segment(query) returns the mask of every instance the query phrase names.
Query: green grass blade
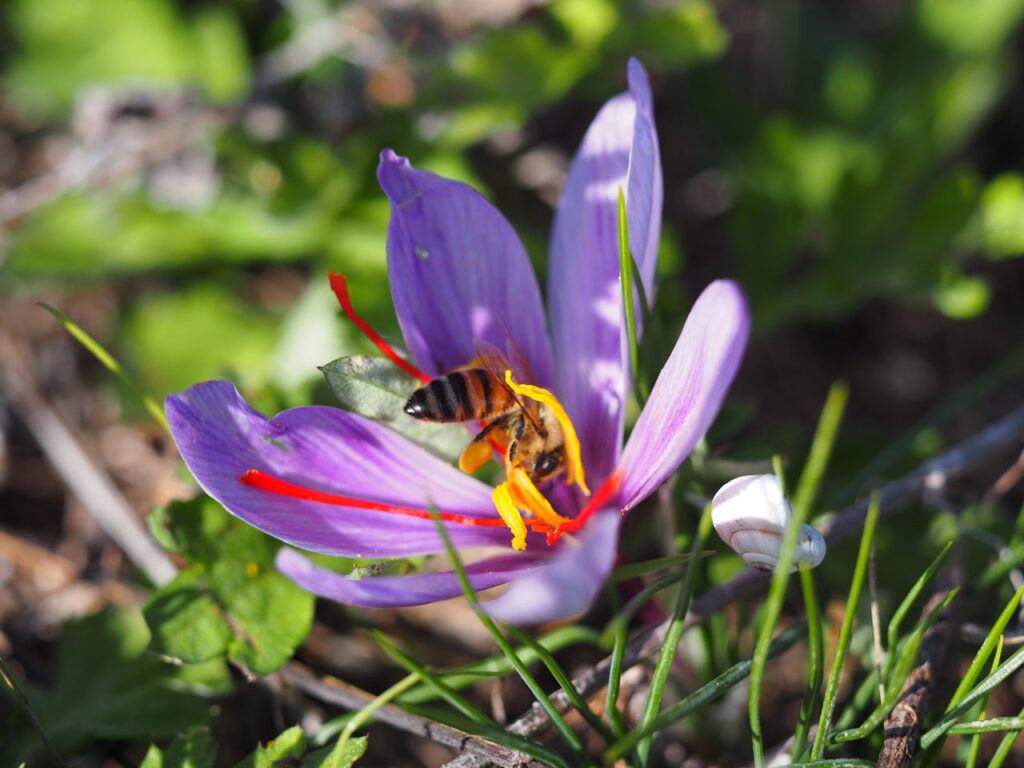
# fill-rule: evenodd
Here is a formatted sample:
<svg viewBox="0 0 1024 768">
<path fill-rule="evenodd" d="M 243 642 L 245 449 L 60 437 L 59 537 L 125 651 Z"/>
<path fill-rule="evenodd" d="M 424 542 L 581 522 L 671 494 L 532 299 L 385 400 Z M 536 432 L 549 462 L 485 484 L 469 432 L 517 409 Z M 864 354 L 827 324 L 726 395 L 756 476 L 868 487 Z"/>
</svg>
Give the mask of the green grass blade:
<svg viewBox="0 0 1024 768">
<path fill-rule="evenodd" d="M 975 733 L 971 741 L 967 760 L 966 764 L 966 768 L 976 768 L 981 741 L 981 733 L 989 731 L 983 730 Z M 1001 636 L 994 654 L 990 672 L 994 672 L 997 669 L 1001 659 L 1003 647 L 1002 637 Z M 982 698 L 979 719 L 980 722 L 984 722 L 986 718 L 989 694 L 987 694 Z M 953 725 L 952 731 L 960 727 L 967 724 Z M 1001 720 L 1015 720 L 1015 718 L 1001 718 Z"/>
<path fill-rule="evenodd" d="M 589 761 L 582 744 L 554 706 L 550 699 L 530 673 L 511 645 L 501 632 L 495 622 L 482 608 L 459 556 L 451 542 L 446 529 L 436 511 L 432 509 L 432 517 L 444 544 L 445 549 L 468 603 L 533 695 L 555 728 L 581 764 L 587 764 Z"/>
<path fill-rule="evenodd" d="M 1019 730 L 1024 727 L 1024 719 L 1017 717 L 1002 717 L 955 724 L 948 729 L 947 734 L 952 735 L 979 734 L 1002 731 Z"/>
<path fill-rule="evenodd" d="M 985 663 L 996 647 L 1002 640 L 1001 636 L 1005 628 L 1020 606 L 1021 600 L 1024 596 L 1024 585 L 1014 595 L 1004 608 L 979 649 L 953 695 L 946 709 L 947 712 L 960 703 L 979 677 Z"/>
<path fill-rule="evenodd" d="M 686 574 L 682 572 L 669 574 L 646 586 L 629 601 L 610 621 L 603 635 L 604 641 L 613 643 L 606 700 L 606 710 L 617 738 L 621 738 L 626 733 L 625 724 L 617 707 L 617 702 L 624 655 L 628 637 L 628 626 L 639 609 L 658 592 L 684 579 Z"/>
<path fill-rule="evenodd" d="M 573 684 L 569 676 L 553 656 L 531 636 L 514 626 L 508 626 L 506 630 L 524 645 L 534 650 L 557 683 L 565 693 L 573 707 L 577 710 L 583 719 L 608 743 L 614 740 L 614 735 L 583 699 Z"/>
<path fill-rule="evenodd" d="M 632 260 L 630 249 L 626 205 L 623 191 L 620 186 L 618 198 L 618 241 L 620 268 L 620 280 L 626 325 L 627 341 L 629 345 L 632 380 L 639 406 L 642 408 L 646 399 L 641 391 L 639 376 L 639 360 L 635 317 Z"/>
<path fill-rule="evenodd" d="M 658 592 L 685 579 L 686 573 L 680 572 L 666 575 L 647 585 L 630 600 L 611 620 L 602 635 L 602 645 L 606 646 L 614 642 L 614 638 L 619 626 L 628 627 L 638 610 Z"/>
<path fill-rule="evenodd" d="M 863 711 L 874 697 L 878 690 L 878 675 L 876 670 L 872 668 L 856 690 L 844 710 L 841 716 L 836 719 L 836 731 L 843 731 L 851 728 L 858 714 Z"/>
<path fill-rule="evenodd" d="M 861 726 L 854 729 L 834 732 L 827 735 L 827 741 L 829 745 L 865 738 L 879 726 L 897 702 L 902 685 L 913 666 L 924 634 L 953 600 L 959 591 L 958 587 L 951 590 L 928 614 L 917 626 L 903 645 L 899 658 L 889 679 L 885 699 L 868 717 Z"/>
<path fill-rule="evenodd" d="M 821 714 L 811 753 L 811 759 L 816 760 L 822 757 L 825 745 L 825 738 L 831 726 L 844 662 L 849 649 L 856 612 L 865 577 L 879 511 L 878 497 L 876 492 L 872 497 L 866 519 L 845 612 L 823 700 Z"/>
<path fill-rule="evenodd" d="M 824 646 L 822 626 L 814 583 L 814 577 L 811 569 L 801 568 L 800 576 L 808 625 L 807 685 L 800 712 L 791 755 L 791 759 L 795 762 L 805 752 L 810 725 L 814 714 L 824 674 Z"/>
<path fill-rule="evenodd" d="M 840 382 L 832 386 L 822 411 L 808 457 L 794 498 L 793 513 L 784 533 L 767 598 L 763 605 L 762 622 L 756 639 L 751 676 L 751 686 L 748 707 L 755 768 L 764 768 L 764 749 L 760 718 L 760 696 L 762 679 L 772 636 L 779 618 L 790 574 L 793 551 L 797 542 L 800 528 L 809 515 L 811 503 L 815 497 L 838 431 L 848 394 L 847 386 Z"/>
<path fill-rule="evenodd" d="M 752 659 L 747 659 L 736 664 L 680 701 L 667 708 L 645 726 L 640 726 L 634 731 L 618 739 L 604 754 L 605 761 L 610 764 L 622 757 L 641 740 L 669 727 L 725 694 L 731 689 L 749 676 L 752 665 Z M 807 628 L 803 625 L 792 625 L 782 632 L 774 639 L 769 650 L 769 658 L 773 658 L 783 653 L 795 644 L 804 634 Z"/>
<path fill-rule="evenodd" d="M 21 689 L 4 659 L 0 656 L 0 677 L 11 691 L 17 704 L 22 710 L 34 727 L 44 748 L 52 755 L 55 765 L 64 768 L 66 764 L 50 740 L 45 730 L 30 705 L 28 698 Z"/>
<path fill-rule="evenodd" d="M 609 670 L 605 709 L 616 738 L 621 739 L 626 733 L 626 726 L 623 718 L 618 709 L 618 700 L 624 656 L 628 640 L 628 630 L 625 622 L 616 622 L 614 630 L 614 643 Z"/>
<path fill-rule="evenodd" d="M 109 370 L 122 380 L 140 399 L 144 406 L 157 423 L 170 435 L 170 428 L 162 408 L 147 394 L 140 388 L 111 354 L 97 341 L 83 329 L 55 308 L 45 303 L 39 304 L 57 319 L 68 332 L 72 336 Z"/>
<path fill-rule="evenodd" d="M 405 707 L 408 712 L 426 719 L 444 723 L 452 727 L 532 757 L 544 765 L 562 768 L 568 768 L 565 759 L 554 750 L 528 738 L 513 734 L 500 727 L 494 727 L 476 723 L 458 714 L 447 710 L 442 711 L 428 705 L 413 705 Z"/>
<path fill-rule="evenodd" d="M 961 699 L 960 703 L 947 712 L 934 727 L 922 735 L 920 742 L 922 748 L 927 748 L 944 734 L 955 722 L 965 712 L 986 693 L 1011 675 L 1024 664 L 1024 646 L 1010 657 L 993 673 L 988 676 Z"/>
<path fill-rule="evenodd" d="M 684 629 L 686 616 L 695 585 L 699 559 L 696 555 L 700 550 L 711 530 L 711 504 L 707 503 L 699 523 L 697 533 L 693 540 L 691 551 L 692 557 L 687 567 L 685 579 L 666 633 L 665 640 L 654 668 L 646 702 L 637 729 L 645 729 L 658 715 L 665 686 L 670 675 L 672 663 Z M 646 764 L 650 746 L 649 737 L 638 742 L 637 748 L 640 764 Z"/>
<path fill-rule="evenodd" d="M 339 738 L 338 750 L 343 751 L 355 730 L 371 719 L 374 713 L 383 706 L 393 700 L 403 691 L 415 684 L 419 679 L 416 674 L 410 674 L 390 687 L 368 704 L 356 713 L 346 725 Z"/>
<path fill-rule="evenodd" d="M 822 681 L 824 672 L 823 659 L 824 653 L 822 628 L 813 576 L 809 569 L 800 569 L 800 575 L 808 626 L 807 685 L 798 720 L 791 751 L 791 758 L 795 763 L 805 751 L 810 726 Z M 772 457 L 773 469 L 785 497 L 786 493 L 785 474 L 781 456 L 777 454 Z"/>
<path fill-rule="evenodd" d="M 383 633 L 375 630 L 370 634 L 380 647 L 393 659 L 411 673 L 418 675 L 421 681 L 433 689 L 439 697 L 445 700 L 455 709 L 474 722 L 495 727 L 499 726 L 493 719 L 477 708 L 453 689 L 389 640 Z"/>
<path fill-rule="evenodd" d="M 940 568 L 953 545 L 951 540 L 945 546 L 911 588 L 893 615 L 887 629 L 887 649 L 888 657 L 884 671 L 884 676 L 888 680 L 896 658 L 896 650 L 900 628 L 905 617 L 918 597 Z"/>
<path fill-rule="evenodd" d="M 1000 768 L 1008 755 L 1022 728 L 1018 728 L 1009 730 L 1000 743 L 990 760 L 988 768 Z M 1024 719 L 1024 708 L 1018 714 L 1017 719 Z"/>
<path fill-rule="evenodd" d="M 1022 586 L 1006 605 L 995 623 L 989 631 L 975 655 L 968 669 L 961 679 L 945 710 L 947 712 L 957 705 L 976 682 L 981 674 L 984 666 L 995 648 L 1002 649 L 1002 633 L 1010 620 L 1016 613 L 1024 596 L 1024 586 Z M 929 765 L 936 764 L 945 741 L 945 736 L 939 738 L 931 752 Z"/>
<path fill-rule="evenodd" d="M 817 494 L 839 429 L 849 392 L 847 385 L 842 382 L 836 382 L 831 387 L 821 414 L 811 448 L 793 497 L 794 515 L 800 518 L 801 523 L 806 522 L 810 509 Z"/>
<path fill-rule="evenodd" d="M 515 671 L 503 653 L 468 665 L 447 669 L 436 670 L 434 674 L 443 680 L 448 687 L 457 690 L 479 683 L 482 679 L 506 675 Z M 572 625 L 554 630 L 538 638 L 538 642 L 550 651 L 554 652 L 575 644 L 586 644 L 603 647 L 600 633 L 593 629 L 576 625 Z M 402 694 L 397 701 L 404 703 L 424 703 L 439 697 L 432 687 L 420 685 Z M 520 648 L 517 652 L 524 664 L 531 665 L 540 660 L 530 648 Z"/>
<path fill-rule="evenodd" d="M 680 554 L 657 558 L 642 562 L 631 564 L 614 569 L 609 576 L 609 580 L 616 583 L 686 563 L 691 557 L 690 553 Z M 713 551 L 706 551 L 699 554 L 705 558 L 711 555 Z"/>
</svg>

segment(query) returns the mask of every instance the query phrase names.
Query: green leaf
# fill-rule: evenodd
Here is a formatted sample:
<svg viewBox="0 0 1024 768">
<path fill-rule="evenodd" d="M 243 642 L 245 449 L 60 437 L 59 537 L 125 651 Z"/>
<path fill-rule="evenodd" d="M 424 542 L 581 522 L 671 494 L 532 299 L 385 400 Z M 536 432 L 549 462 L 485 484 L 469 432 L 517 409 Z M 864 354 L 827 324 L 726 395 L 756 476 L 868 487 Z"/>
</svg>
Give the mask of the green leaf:
<svg viewBox="0 0 1024 768">
<path fill-rule="evenodd" d="M 166 751 L 162 751 L 155 745 L 151 745 L 139 768 L 212 768 L 217 754 L 217 746 L 207 728 L 198 728 L 175 737 Z"/>
<path fill-rule="evenodd" d="M 150 649 L 156 652 L 186 662 L 199 662 L 222 656 L 227 652 L 232 639 L 232 631 L 224 619 L 224 614 L 206 588 L 200 567 L 192 567 L 180 572 L 176 578 L 153 594 L 143 608 L 143 614 L 152 634 Z"/>
<path fill-rule="evenodd" d="M 305 736 L 300 726 L 293 726 L 280 734 L 273 740 L 266 745 L 257 747 L 247 758 L 236 764 L 235 768 L 276 768 L 276 763 L 287 758 L 297 759 L 302 757 L 306 749 L 306 741 Z"/>
<path fill-rule="evenodd" d="M 101 612 L 64 624 L 56 653 L 56 684 L 50 688 L 21 683 L 31 707 L 57 751 L 65 755 L 85 748 L 95 739 L 151 739 L 170 735 L 207 721 L 211 714 L 209 706 L 202 700 L 181 691 L 180 670 L 146 651 L 150 636 L 140 613 L 126 608 L 109 607 Z M 41 749 L 36 734 L 27 719 L 19 712 L 0 725 L 0 765 L 16 765 Z"/>
<path fill-rule="evenodd" d="M 334 360 L 321 368 L 330 387 L 345 409 L 382 423 L 438 456 L 448 461 L 455 461 L 464 449 L 470 438 L 464 430 L 453 425 L 439 425 L 416 420 L 405 414 L 403 408 L 410 395 L 422 384 L 385 358 L 359 355 Z"/>
<path fill-rule="evenodd" d="M 257 674 L 268 674 L 283 665 L 308 634 L 312 621 L 314 598 L 275 570 L 273 562 L 280 543 L 228 514 L 214 500 L 202 496 L 187 502 L 173 502 L 169 511 L 154 515 L 167 531 L 161 538 L 173 540 L 177 552 L 193 566 L 151 597 L 144 610 L 154 636 L 154 651 L 186 661 L 210 658 L 226 653 L 228 658 Z"/>
<path fill-rule="evenodd" d="M 343 740 L 340 736 L 333 747 L 326 747 L 309 753 L 302 762 L 301 768 L 349 768 L 364 754 L 367 748 L 367 736 Z"/>
</svg>

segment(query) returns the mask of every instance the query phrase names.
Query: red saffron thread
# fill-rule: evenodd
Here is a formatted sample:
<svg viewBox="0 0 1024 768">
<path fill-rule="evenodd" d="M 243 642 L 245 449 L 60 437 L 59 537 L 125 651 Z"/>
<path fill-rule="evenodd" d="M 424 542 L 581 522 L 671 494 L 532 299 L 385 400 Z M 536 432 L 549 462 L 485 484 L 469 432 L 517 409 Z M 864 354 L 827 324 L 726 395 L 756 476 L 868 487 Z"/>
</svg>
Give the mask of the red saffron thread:
<svg viewBox="0 0 1024 768">
<path fill-rule="evenodd" d="M 392 347 L 364 320 L 355 311 L 348 290 L 345 276 L 337 273 L 329 273 L 329 280 L 331 288 L 338 300 L 345 314 L 381 351 L 388 358 L 397 366 L 426 384 L 432 380 L 421 371 L 398 355 Z"/>
<path fill-rule="evenodd" d="M 285 481 L 258 470 L 250 469 L 238 479 L 243 484 L 280 495 L 327 504 L 370 510 L 413 517 L 420 519 L 431 520 L 433 515 L 428 510 L 392 505 L 318 491 Z M 479 518 L 450 513 L 438 512 L 438 517 L 443 521 L 468 526 L 505 527 L 504 521 L 499 518 Z M 551 527 L 538 520 L 523 520 L 532 530 L 550 535 Z"/>
<path fill-rule="evenodd" d="M 578 531 L 594 513 L 608 502 L 617 492 L 621 483 L 621 473 L 616 472 L 609 476 L 596 493 L 591 497 L 586 505 L 577 517 L 560 523 L 557 528 L 547 533 L 547 544 L 552 546 L 564 534 Z"/>
</svg>

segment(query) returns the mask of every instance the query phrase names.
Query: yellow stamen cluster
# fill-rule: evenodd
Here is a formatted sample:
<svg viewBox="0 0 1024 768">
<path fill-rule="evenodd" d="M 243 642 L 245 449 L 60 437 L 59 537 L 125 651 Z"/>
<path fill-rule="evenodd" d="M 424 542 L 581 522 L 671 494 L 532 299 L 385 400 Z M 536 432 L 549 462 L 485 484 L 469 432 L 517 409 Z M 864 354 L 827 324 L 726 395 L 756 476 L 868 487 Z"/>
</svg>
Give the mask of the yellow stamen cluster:
<svg viewBox="0 0 1024 768">
<path fill-rule="evenodd" d="M 550 503 L 537 488 L 525 470 L 521 466 L 514 465 L 507 467 L 508 476 L 505 482 L 495 488 L 492 497 L 496 507 L 503 520 L 513 533 L 512 546 L 518 550 L 525 549 L 526 528 L 520 509 L 530 513 L 537 519 L 554 528 L 568 520 L 556 512 Z M 580 444 L 574 428 L 563 407 L 552 393 L 540 387 L 515 383 L 510 370 L 506 370 L 505 381 L 509 388 L 518 395 L 532 399 L 544 405 L 552 412 L 561 427 L 565 443 L 567 483 L 577 483 L 586 495 L 591 494 L 584 480 L 584 471 L 580 456 Z"/>
<path fill-rule="evenodd" d="M 515 383 L 512 378 L 512 370 L 506 370 L 505 380 L 507 385 L 515 393 L 529 398 L 545 405 L 555 416 L 562 430 L 565 443 L 567 483 L 577 483 L 586 495 L 591 495 L 585 483 L 579 440 L 572 423 L 561 404 L 552 393 L 540 387 Z"/>
</svg>

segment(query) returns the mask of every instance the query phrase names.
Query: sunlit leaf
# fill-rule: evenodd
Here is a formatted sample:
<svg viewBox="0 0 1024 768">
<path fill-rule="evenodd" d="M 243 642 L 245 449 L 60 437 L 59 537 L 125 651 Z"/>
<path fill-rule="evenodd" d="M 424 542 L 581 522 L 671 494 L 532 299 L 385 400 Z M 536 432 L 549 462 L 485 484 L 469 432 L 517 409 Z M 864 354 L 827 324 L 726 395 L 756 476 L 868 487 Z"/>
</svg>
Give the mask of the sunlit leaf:
<svg viewBox="0 0 1024 768">
<path fill-rule="evenodd" d="M 212 658 L 222 654 L 257 674 L 271 673 L 286 662 L 311 629 L 314 598 L 275 570 L 273 560 L 280 543 L 231 516 L 213 500 L 202 496 L 188 502 L 173 502 L 168 513 L 161 516 L 177 551 L 193 566 L 154 594 L 146 604 L 145 615 L 153 630 L 155 651 L 182 660 Z"/>
<path fill-rule="evenodd" d="M 378 421 L 442 458 L 451 461 L 457 459 L 471 438 L 466 431 L 454 425 L 439 425 L 416 420 L 404 413 L 403 408 L 410 395 L 421 385 L 419 381 L 401 370 L 390 361 L 382 357 L 355 356 L 337 359 L 323 366 L 322 370 L 332 390 L 345 409 Z"/>
</svg>

